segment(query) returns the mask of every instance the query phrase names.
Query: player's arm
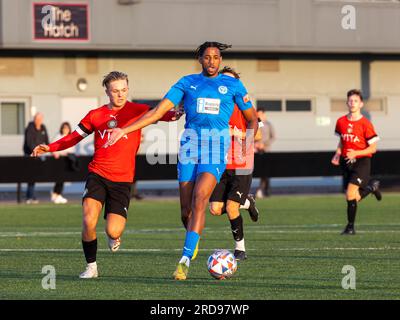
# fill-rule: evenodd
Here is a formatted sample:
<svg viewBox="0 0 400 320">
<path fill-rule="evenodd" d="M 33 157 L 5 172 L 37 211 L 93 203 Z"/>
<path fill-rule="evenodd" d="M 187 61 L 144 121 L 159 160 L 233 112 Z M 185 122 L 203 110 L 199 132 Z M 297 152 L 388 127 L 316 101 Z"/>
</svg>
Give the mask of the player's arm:
<svg viewBox="0 0 400 320">
<path fill-rule="evenodd" d="M 129 133 L 143 128 L 158 121 L 169 111 L 174 107 L 174 103 L 167 98 L 164 98 L 155 108 L 148 111 L 140 118 L 128 126 L 123 128 L 118 128 L 110 129 L 111 134 L 109 139 L 103 147 L 107 147 L 112 145 L 125 135 Z"/>
<path fill-rule="evenodd" d="M 254 107 L 252 107 L 245 110 L 242 110 L 243 115 L 247 121 L 247 127 L 245 135 L 244 139 L 243 137 L 242 152 L 243 156 L 254 153 L 254 140 L 258 131 L 258 126 L 259 128 L 257 114 Z"/>
<path fill-rule="evenodd" d="M 349 160 L 355 159 L 357 157 L 362 157 L 367 155 L 376 153 L 377 149 L 377 144 L 376 142 L 371 144 L 365 149 L 361 150 L 355 150 L 349 149 L 346 155 L 346 159 Z"/>
<path fill-rule="evenodd" d="M 338 166 L 340 163 L 340 157 L 342 153 L 342 144 L 340 140 L 336 149 L 336 151 L 332 159 L 331 158 L 331 163 L 336 166 Z"/>
<path fill-rule="evenodd" d="M 256 137 L 259 125 L 258 124 L 258 119 L 256 111 L 254 107 L 252 107 L 245 110 L 242 110 L 242 112 L 244 116 L 247 121 L 247 130 L 251 130 L 250 131 L 246 131 L 253 135 L 253 140 Z"/>
<path fill-rule="evenodd" d="M 81 134 L 79 127 L 74 131 L 68 135 L 48 145 L 44 144 L 41 144 L 35 147 L 31 155 L 33 157 L 37 157 L 45 153 L 50 152 L 61 151 L 69 148 L 75 145 L 81 141 L 85 136 L 87 136 L 88 135 L 83 132 Z"/>
<path fill-rule="evenodd" d="M 355 150 L 349 149 L 346 155 L 345 156 L 348 161 L 350 161 L 356 158 L 357 157 L 361 157 L 376 153 L 377 149 L 377 142 L 380 140 L 378 135 L 377 135 L 373 126 L 370 122 L 367 122 L 367 123 L 364 129 L 364 133 L 366 140 L 368 144 L 368 147 L 362 150 Z"/>
</svg>

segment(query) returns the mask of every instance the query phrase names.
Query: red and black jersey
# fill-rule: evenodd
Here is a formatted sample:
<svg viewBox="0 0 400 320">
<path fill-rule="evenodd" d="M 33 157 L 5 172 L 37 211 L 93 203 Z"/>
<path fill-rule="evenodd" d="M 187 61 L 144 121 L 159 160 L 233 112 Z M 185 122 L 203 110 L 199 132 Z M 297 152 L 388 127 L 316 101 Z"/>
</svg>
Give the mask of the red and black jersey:
<svg viewBox="0 0 400 320">
<path fill-rule="evenodd" d="M 106 130 L 117 127 L 121 128 L 129 125 L 138 119 L 151 108 L 147 105 L 127 102 L 124 107 L 116 111 L 111 109 L 106 105 L 90 111 L 80 122 L 74 132 L 66 137 L 49 145 L 51 152 L 65 149 L 65 148 L 75 144 L 90 134 L 94 132 L 94 152 L 93 159 L 88 166 L 89 172 L 93 172 L 113 182 L 132 182 L 134 178 L 135 166 L 135 157 L 140 145 L 141 137 L 141 130 L 134 131 L 123 137 L 113 145 L 103 149 L 103 146 L 108 140 L 110 133 Z"/>
<path fill-rule="evenodd" d="M 363 117 L 356 121 L 352 121 L 348 119 L 347 115 L 338 119 L 336 124 L 335 133 L 337 135 L 340 137 L 342 146 L 342 155 L 345 156 L 349 149 L 356 150 L 364 150 L 370 145 L 378 141 L 379 137 L 375 131 L 373 126 L 367 118 Z M 372 153 L 364 156 L 359 156 L 356 158 L 365 157 L 372 157 Z"/>
<path fill-rule="evenodd" d="M 245 146 L 246 141 L 235 135 L 234 133 L 243 134 L 246 136 L 247 125 L 247 121 L 243 115 L 242 111 L 234 104 L 234 109 L 229 122 L 229 127 L 233 132 L 232 137 L 231 146 L 228 153 L 228 161 L 226 169 L 246 169 L 253 164 L 254 152 L 252 148 L 247 148 L 247 153 L 245 157 L 244 156 L 246 145 Z"/>
</svg>

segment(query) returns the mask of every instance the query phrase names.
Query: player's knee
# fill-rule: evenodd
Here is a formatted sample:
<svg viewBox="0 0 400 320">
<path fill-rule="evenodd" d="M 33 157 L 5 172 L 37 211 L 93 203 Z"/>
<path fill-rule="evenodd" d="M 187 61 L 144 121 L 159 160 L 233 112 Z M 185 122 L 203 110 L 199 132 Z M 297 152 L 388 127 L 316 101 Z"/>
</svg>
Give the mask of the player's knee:
<svg viewBox="0 0 400 320">
<path fill-rule="evenodd" d="M 346 193 L 346 200 L 348 201 L 355 200 L 357 199 L 357 195 L 356 192 L 351 190 L 350 192 L 349 189 Z"/>
<path fill-rule="evenodd" d="M 110 238 L 115 239 L 119 238 L 122 234 L 122 228 L 118 226 L 106 226 L 106 230 L 105 230 L 107 234 Z"/>
<path fill-rule="evenodd" d="M 210 213 L 215 216 L 218 216 L 222 214 L 222 206 L 224 206 L 216 203 L 211 203 L 209 207 Z"/>
</svg>

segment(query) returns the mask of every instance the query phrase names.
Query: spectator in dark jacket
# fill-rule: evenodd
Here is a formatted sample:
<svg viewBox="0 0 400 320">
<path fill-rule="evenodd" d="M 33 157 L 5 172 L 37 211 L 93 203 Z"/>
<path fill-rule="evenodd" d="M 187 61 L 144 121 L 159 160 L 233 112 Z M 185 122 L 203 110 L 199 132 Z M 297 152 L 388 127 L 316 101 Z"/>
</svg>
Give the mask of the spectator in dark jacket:
<svg viewBox="0 0 400 320">
<path fill-rule="evenodd" d="M 43 122 L 43 114 L 39 112 L 35 114 L 32 122 L 29 123 L 25 130 L 25 135 L 23 149 L 25 156 L 30 156 L 36 146 L 40 144 L 48 144 L 49 140 L 47 130 Z M 35 182 L 29 182 L 28 184 L 26 196 L 26 204 L 39 203 L 35 196 Z"/>
</svg>

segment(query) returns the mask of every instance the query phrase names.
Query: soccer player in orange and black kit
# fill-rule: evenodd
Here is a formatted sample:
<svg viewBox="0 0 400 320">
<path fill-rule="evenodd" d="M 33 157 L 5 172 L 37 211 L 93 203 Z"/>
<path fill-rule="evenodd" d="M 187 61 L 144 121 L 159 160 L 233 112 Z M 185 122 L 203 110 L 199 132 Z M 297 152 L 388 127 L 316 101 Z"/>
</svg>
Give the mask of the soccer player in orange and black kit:
<svg viewBox="0 0 400 320">
<path fill-rule="evenodd" d="M 335 154 L 331 161 L 333 165 L 338 165 L 342 166 L 344 182 L 347 187 L 346 194 L 348 223 L 341 235 L 355 235 L 355 230 L 354 226 L 357 209 L 357 203 L 370 194 L 373 193 L 379 202 L 382 198 L 379 188 L 380 184 L 378 180 L 370 180 L 371 160 L 372 155 L 376 152 L 378 137 L 371 122 L 360 113 L 363 106 L 363 97 L 361 91 L 354 89 L 347 92 L 347 105 L 349 110 L 348 114 L 338 119 L 336 124 L 335 133 L 341 138 Z"/>
<path fill-rule="evenodd" d="M 106 130 L 128 125 L 142 116 L 151 109 L 148 105 L 128 102 L 127 98 L 129 93 L 128 76 L 122 72 L 114 71 L 104 77 L 103 84 L 106 93 L 110 100 L 109 103 L 91 111 L 80 121 L 75 131 L 59 140 L 48 145 L 42 144 L 37 146 L 31 155 L 36 157 L 44 153 L 64 150 L 76 144 L 90 134 L 94 133 L 94 144 L 95 150 L 93 158 L 88 167 L 89 172 L 83 196 L 83 218 L 82 245 L 87 264 L 86 270 L 80 274 L 80 278 L 98 278 L 98 273 L 96 260 L 97 244 L 96 226 L 101 212 L 104 205 L 104 217 L 106 221 L 106 233 L 110 250 L 114 252 L 118 250 L 121 242 L 120 238 L 125 227 L 130 200 L 130 189 L 134 178 L 135 164 L 135 159 L 141 140 L 141 130 L 137 130 L 125 136 L 116 144 L 107 148 L 102 147 L 108 140 L 110 133 Z M 167 113 L 161 120 L 168 121 L 177 119 L 178 116 L 172 111 Z"/>
<path fill-rule="evenodd" d="M 249 194 L 252 180 L 252 175 L 254 160 L 254 152 L 252 143 L 246 140 L 247 122 L 239 108 L 235 105 L 234 110 L 231 116 L 229 123 L 232 139 L 231 147 L 228 153 L 228 163 L 219 183 L 216 186 L 210 198 L 210 213 L 217 216 L 226 212 L 231 225 L 232 234 L 235 241 L 235 247 L 234 255 L 238 262 L 247 258 L 245 250 L 243 224 L 243 220 L 239 210 L 240 208 L 248 210 L 251 218 L 255 223 L 258 220 L 259 212 L 256 207 L 254 197 Z M 239 79 L 240 77 L 236 71 L 229 67 L 225 67 L 218 73 L 223 74 Z M 254 134 L 247 135 L 253 140 Z"/>
</svg>

